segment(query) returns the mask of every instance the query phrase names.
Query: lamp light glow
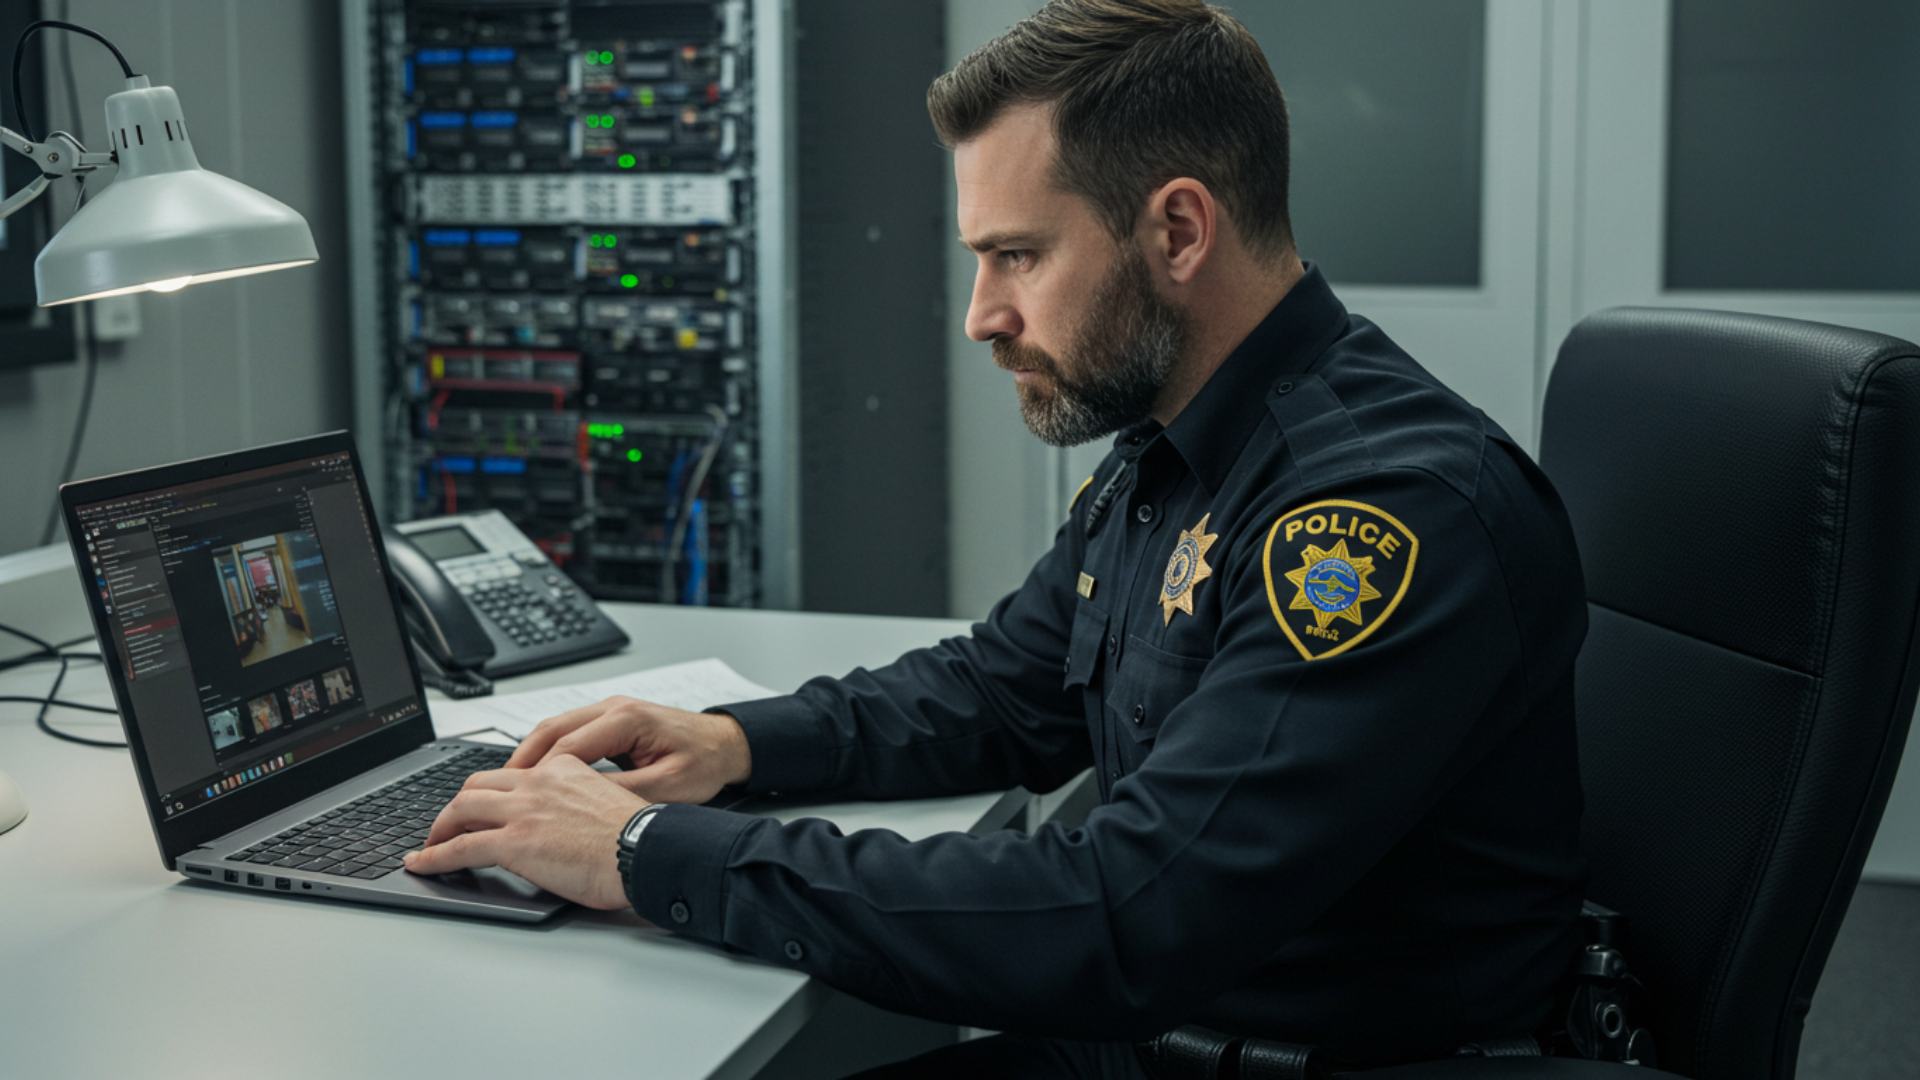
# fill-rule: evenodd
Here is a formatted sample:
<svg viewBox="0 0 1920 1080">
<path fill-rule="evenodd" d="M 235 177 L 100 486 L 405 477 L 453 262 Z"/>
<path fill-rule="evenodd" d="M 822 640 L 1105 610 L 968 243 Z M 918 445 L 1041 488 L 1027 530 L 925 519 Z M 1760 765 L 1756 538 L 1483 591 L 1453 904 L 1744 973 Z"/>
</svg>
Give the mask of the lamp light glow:
<svg viewBox="0 0 1920 1080">
<path fill-rule="evenodd" d="M 151 291 L 165 293 L 177 291 L 194 282 L 195 278 L 191 275 L 147 283 L 145 288 Z"/>
</svg>

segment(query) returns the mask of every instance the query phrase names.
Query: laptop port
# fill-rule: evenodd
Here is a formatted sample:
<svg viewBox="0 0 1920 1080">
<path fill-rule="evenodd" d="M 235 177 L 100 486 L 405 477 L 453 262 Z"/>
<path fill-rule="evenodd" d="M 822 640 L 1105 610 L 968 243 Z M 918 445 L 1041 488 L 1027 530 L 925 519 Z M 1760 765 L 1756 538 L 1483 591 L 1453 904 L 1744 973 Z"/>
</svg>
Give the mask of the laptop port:
<svg viewBox="0 0 1920 1080">
<path fill-rule="evenodd" d="M 188 865 L 185 868 L 187 872 L 210 877 L 213 876 L 212 868 Z"/>
<path fill-rule="evenodd" d="M 224 871 L 224 879 L 226 883 L 239 883 L 239 872 L 235 870 L 229 869 Z"/>
<path fill-rule="evenodd" d="M 311 883 L 303 882 L 301 887 L 305 890 L 311 890 L 313 887 Z"/>
<path fill-rule="evenodd" d="M 265 886 L 265 881 L 263 875 L 248 872 L 246 884 L 251 887 L 261 888 Z"/>
<path fill-rule="evenodd" d="M 291 880 L 283 877 L 277 877 L 274 882 L 274 888 L 281 891 L 291 891 Z"/>
</svg>

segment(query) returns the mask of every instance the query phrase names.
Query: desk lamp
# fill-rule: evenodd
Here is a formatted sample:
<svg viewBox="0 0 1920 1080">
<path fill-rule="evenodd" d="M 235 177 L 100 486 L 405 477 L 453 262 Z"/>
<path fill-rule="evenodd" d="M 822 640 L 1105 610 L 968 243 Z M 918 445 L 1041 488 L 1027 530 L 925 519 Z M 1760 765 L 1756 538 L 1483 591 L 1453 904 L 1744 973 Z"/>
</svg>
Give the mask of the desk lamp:
<svg viewBox="0 0 1920 1080">
<path fill-rule="evenodd" d="M 12 214 L 45 192 L 56 179 L 79 179 L 107 164 L 119 166 L 114 182 L 80 208 L 50 240 L 35 261 L 35 282 L 41 307 L 144 291 L 171 292 L 192 284 L 301 265 L 317 260 L 317 250 L 305 218 L 279 201 L 199 166 L 175 91 L 134 72 L 120 51 L 99 34 L 71 23 L 45 20 L 29 24 L 17 42 L 13 65 L 14 101 L 24 135 L 0 127 L 0 144 L 36 160 L 42 175 L 0 204 L 0 219 Z M 28 36 L 43 28 L 69 30 L 97 39 L 113 53 L 126 78 L 126 89 L 106 97 L 108 153 L 89 152 L 68 132 L 55 132 L 36 142 L 20 94 L 21 61 Z"/>
<path fill-rule="evenodd" d="M 0 219 L 13 214 L 47 191 L 55 180 L 71 177 L 79 181 L 105 165 L 119 166 L 113 183 L 79 208 L 34 261 L 37 298 L 42 307 L 144 291 L 173 292 L 191 284 L 292 267 L 317 261 L 317 250 L 304 217 L 275 199 L 199 165 L 175 90 L 135 73 L 122 53 L 101 34 L 71 23 L 42 19 L 27 26 L 17 42 L 12 67 L 13 101 L 24 135 L 0 126 L 0 144 L 35 160 L 42 175 L 0 203 Z M 83 33 L 107 46 L 121 66 L 127 87 L 105 99 L 109 152 L 89 152 L 72 134 L 58 130 L 37 141 L 21 95 L 21 64 L 27 39 L 41 28 Z M 0 771 L 0 834 L 24 818 L 26 807 L 13 781 Z"/>
</svg>

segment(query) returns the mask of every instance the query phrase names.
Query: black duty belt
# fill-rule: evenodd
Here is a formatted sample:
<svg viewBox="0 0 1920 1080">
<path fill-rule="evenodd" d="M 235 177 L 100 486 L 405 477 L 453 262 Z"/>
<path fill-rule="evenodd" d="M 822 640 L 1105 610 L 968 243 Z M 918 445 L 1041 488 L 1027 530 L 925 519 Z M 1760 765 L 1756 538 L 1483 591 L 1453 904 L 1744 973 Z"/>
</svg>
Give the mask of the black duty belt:
<svg viewBox="0 0 1920 1080">
<path fill-rule="evenodd" d="M 1250 1037 L 1231 1036 L 1196 1025 L 1186 1025 L 1135 1046 L 1143 1070 L 1154 1080 L 1325 1080 L 1354 1072 L 1456 1056 L 1501 1057 L 1541 1057 L 1541 1046 L 1532 1035 L 1520 1035 L 1468 1044 L 1451 1054 L 1375 1060 L 1344 1060 L 1331 1057 L 1315 1047 Z"/>
</svg>

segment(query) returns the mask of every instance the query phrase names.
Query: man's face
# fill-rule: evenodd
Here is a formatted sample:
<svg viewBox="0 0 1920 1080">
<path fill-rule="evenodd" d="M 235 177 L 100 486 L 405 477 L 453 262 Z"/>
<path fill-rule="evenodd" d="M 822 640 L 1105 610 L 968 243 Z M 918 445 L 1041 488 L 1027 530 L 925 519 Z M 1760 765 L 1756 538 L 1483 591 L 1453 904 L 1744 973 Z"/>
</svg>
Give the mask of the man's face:
<svg viewBox="0 0 1920 1080">
<path fill-rule="evenodd" d="M 1036 106 L 1011 109 L 983 134 L 955 150 L 961 237 L 980 260 L 966 329 L 972 339 L 991 342 L 996 365 L 1014 372 L 1023 418 L 1038 437 L 1054 446 L 1070 446 L 1099 437 L 1148 416 L 1186 342 L 1188 314 L 1155 291 L 1146 258 L 1131 240 L 1117 246 L 1081 198 L 1054 189 L 1049 177 L 1055 146 L 1047 112 Z"/>
</svg>

